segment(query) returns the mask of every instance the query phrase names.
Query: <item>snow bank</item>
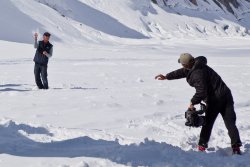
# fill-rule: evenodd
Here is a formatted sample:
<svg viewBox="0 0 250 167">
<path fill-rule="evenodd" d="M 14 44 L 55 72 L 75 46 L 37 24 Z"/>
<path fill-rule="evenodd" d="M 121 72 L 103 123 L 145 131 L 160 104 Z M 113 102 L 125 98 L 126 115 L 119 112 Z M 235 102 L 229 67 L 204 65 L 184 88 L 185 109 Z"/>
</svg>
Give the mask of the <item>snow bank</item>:
<svg viewBox="0 0 250 167">
<path fill-rule="evenodd" d="M 138 144 L 121 145 L 118 141 L 109 141 L 101 139 L 96 140 L 87 136 L 83 136 L 71 139 L 67 139 L 59 141 L 53 141 L 52 138 L 57 137 L 50 133 L 48 128 L 40 127 L 36 127 L 24 124 L 18 124 L 10 120 L 5 123 L 0 124 L 0 132 L 2 136 L 0 141 L 1 153 L 22 157 L 55 157 L 59 158 L 88 157 L 106 159 L 121 164 L 132 166 L 153 166 L 157 167 L 164 166 L 185 166 L 189 167 L 208 166 L 212 166 L 225 167 L 223 166 L 237 167 L 242 165 L 249 166 L 249 155 L 231 157 L 229 150 L 220 149 L 216 152 L 207 154 L 191 151 L 184 151 L 180 148 L 161 142 L 151 141 L 147 139 Z M 245 145 L 246 154 L 249 154 L 250 145 Z M 46 142 L 45 143 L 44 139 L 52 141 Z M 64 133 L 70 130 L 64 129 Z M 36 141 L 43 139 L 43 142 Z"/>
</svg>

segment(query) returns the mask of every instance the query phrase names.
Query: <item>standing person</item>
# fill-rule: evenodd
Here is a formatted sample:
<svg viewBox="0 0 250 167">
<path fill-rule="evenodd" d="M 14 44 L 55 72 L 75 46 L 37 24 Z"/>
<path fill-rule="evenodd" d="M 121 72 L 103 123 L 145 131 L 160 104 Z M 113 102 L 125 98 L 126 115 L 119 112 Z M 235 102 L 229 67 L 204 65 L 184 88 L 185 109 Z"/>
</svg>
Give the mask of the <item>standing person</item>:
<svg viewBox="0 0 250 167">
<path fill-rule="evenodd" d="M 231 142 L 232 149 L 234 154 L 241 154 L 240 148 L 242 145 L 237 127 L 236 126 L 236 115 L 234 109 L 234 103 L 232 95 L 230 90 L 221 78 L 212 68 L 207 65 L 207 59 L 202 56 L 195 58 L 189 53 L 182 53 L 178 61 L 184 67 L 165 75 L 160 74 L 156 76 L 155 79 L 162 80 L 171 80 L 185 78 L 191 87 L 195 87 L 196 91 L 195 95 L 192 97 L 190 105 L 188 108 L 191 110 L 194 109 L 194 105 L 201 103 L 201 101 L 205 101 L 207 105 L 207 110 L 205 118 L 207 123 L 202 127 L 200 134 L 200 139 L 198 145 L 198 151 L 204 151 L 208 147 L 208 143 L 212 130 L 215 121 L 219 113 L 221 114 L 228 132 Z"/>
<path fill-rule="evenodd" d="M 36 51 L 34 59 L 35 65 L 34 70 L 35 80 L 36 84 L 39 89 L 47 89 L 49 88 L 48 84 L 47 73 L 49 58 L 51 58 L 53 53 L 53 46 L 49 41 L 51 34 L 47 32 L 46 31 L 43 35 L 43 40 L 41 41 L 37 41 L 38 37 L 38 35 L 36 32 L 34 35 L 35 39 L 34 48 L 36 48 Z"/>
</svg>

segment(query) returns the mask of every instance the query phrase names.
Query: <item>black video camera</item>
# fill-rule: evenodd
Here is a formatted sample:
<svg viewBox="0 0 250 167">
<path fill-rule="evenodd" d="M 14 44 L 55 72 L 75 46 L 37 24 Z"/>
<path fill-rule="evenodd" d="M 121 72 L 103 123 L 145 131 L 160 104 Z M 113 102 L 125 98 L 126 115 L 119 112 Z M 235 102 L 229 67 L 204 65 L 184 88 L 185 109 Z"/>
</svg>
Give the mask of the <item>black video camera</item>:
<svg viewBox="0 0 250 167">
<path fill-rule="evenodd" d="M 206 112 L 207 108 L 206 105 L 202 103 L 200 103 L 200 110 L 197 111 L 195 108 L 192 110 L 188 109 L 185 113 L 185 116 L 186 120 L 185 125 L 191 127 L 195 127 L 197 128 L 206 124 L 205 116 L 202 115 Z"/>
</svg>

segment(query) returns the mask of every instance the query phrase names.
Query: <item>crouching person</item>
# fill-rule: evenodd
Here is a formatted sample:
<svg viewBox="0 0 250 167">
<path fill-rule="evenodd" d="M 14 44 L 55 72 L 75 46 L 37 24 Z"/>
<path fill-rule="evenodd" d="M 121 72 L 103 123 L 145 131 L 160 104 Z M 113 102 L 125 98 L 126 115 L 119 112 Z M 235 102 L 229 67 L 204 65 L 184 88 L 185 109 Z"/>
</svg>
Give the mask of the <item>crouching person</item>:
<svg viewBox="0 0 250 167">
<path fill-rule="evenodd" d="M 183 67 L 166 75 L 161 74 L 155 77 L 155 79 L 162 80 L 170 80 L 186 78 L 186 79 L 190 86 L 195 87 L 196 91 L 195 95 L 192 97 L 189 109 L 193 109 L 195 105 L 199 104 L 202 101 L 206 101 L 207 105 L 207 110 L 205 118 L 207 123 L 202 127 L 200 134 L 200 139 L 198 145 L 199 151 L 204 151 L 208 146 L 209 141 L 213 126 L 218 114 L 221 114 L 228 132 L 229 136 L 231 140 L 231 145 L 233 150 L 233 154 L 241 154 L 240 147 L 242 145 L 237 127 L 236 126 L 236 114 L 234 108 L 234 104 L 233 97 L 230 90 L 222 79 L 212 68 L 207 65 L 207 59 L 202 56 L 195 58 L 189 53 L 185 53 L 180 56 L 178 61 Z"/>
<path fill-rule="evenodd" d="M 38 35 L 36 32 L 34 36 L 35 38 L 34 48 L 36 48 L 36 51 L 34 59 L 35 65 L 34 70 L 35 80 L 36 84 L 39 89 L 49 89 L 47 75 L 47 70 L 48 66 L 49 58 L 51 58 L 53 53 L 53 46 L 49 41 L 51 34 L 47 32 L 46 31 L 43 35 L 43 40 L 41 41 L 37 41 L 38 37 Z"/>
</svg>

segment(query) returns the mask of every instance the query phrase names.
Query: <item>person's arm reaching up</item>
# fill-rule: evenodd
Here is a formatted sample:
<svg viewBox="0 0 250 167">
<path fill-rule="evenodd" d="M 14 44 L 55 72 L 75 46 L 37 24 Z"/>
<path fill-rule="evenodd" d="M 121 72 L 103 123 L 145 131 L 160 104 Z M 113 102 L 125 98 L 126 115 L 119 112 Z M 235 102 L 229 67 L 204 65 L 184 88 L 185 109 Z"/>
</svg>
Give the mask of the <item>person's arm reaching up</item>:
<svg viewBox="0 0 250 167">
<path fill-rule="evenodd" d="M 38 34 L 36 32 L 34 35 L 35 42 L 34 40 L 34 48 L 38 48 L 38 43 L 37 38 L 38 40 Z"/>
</svg>

